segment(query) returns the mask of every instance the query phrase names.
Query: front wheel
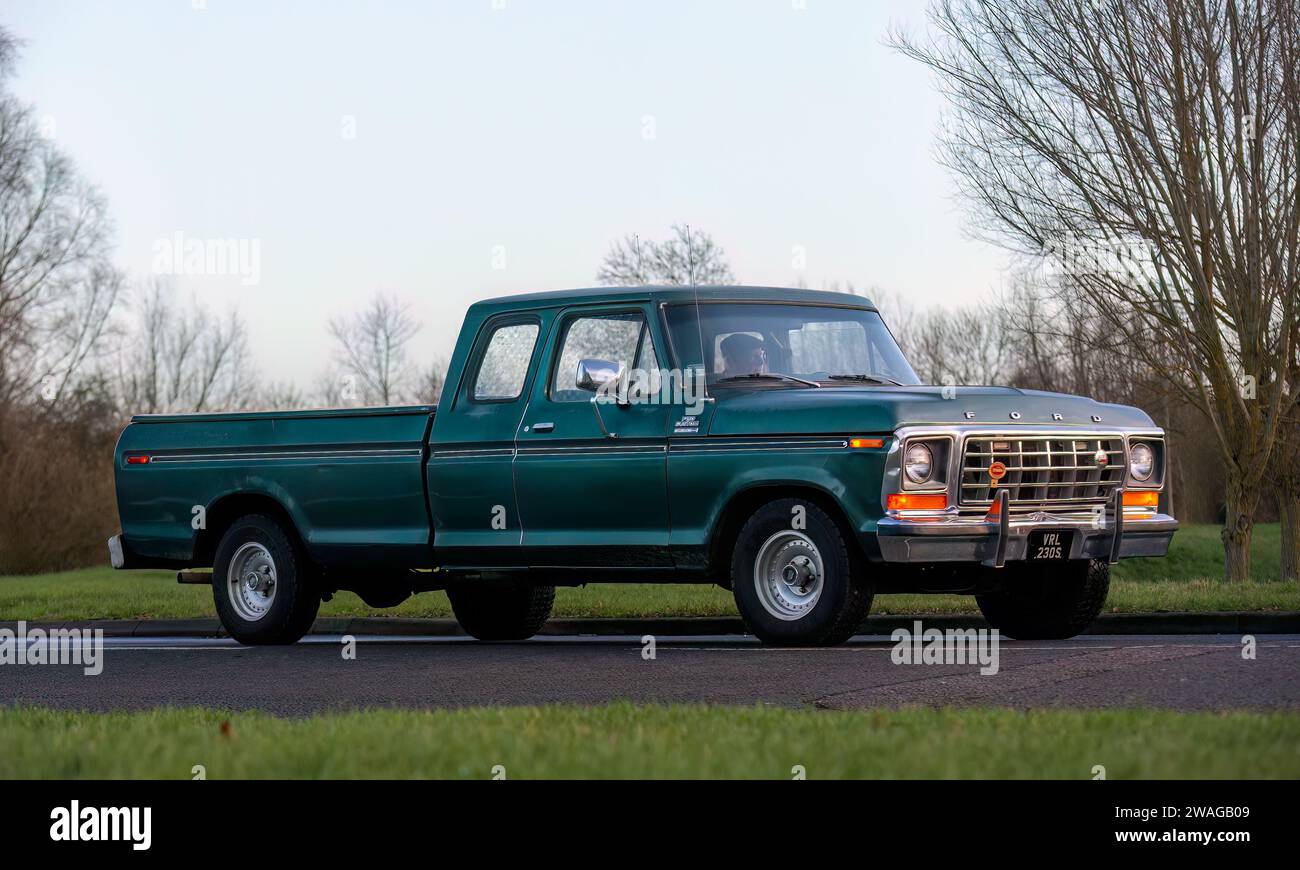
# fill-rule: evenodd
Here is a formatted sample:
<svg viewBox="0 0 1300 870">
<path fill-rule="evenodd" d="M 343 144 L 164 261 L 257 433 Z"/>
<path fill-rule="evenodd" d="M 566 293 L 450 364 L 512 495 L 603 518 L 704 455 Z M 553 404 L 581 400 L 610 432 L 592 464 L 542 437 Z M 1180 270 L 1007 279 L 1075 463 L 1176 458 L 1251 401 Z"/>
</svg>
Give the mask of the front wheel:
<svg viewBox="0 0 1300 870">
<path fill-rule="evenodd" d="M 310 578 L 310 568 L 296 547 L 294 541 L 277 520 L 264 515 L 250 515 L 237 520 L 222 537 L 215 555 L 212 580 L 215 605 L 223 626 L 236 641 L 250 645 L 295 643 L 310 630 L 320 606 L 320 595 Z"/>
<path fill-rule="evenodd" d="M 525 640 L 535 635 L 550 616 L 555 594 L 554 586 L 510 585 L 487 582 L 476 582 L 448 587 L 448 595 L 456 618 L 463 629 L 472 636 L 483 641 Z"/>
<path fill-rule="evenodd" d="M 992 626 L 1013 639 L 1031 640 L 1071 638 L 1086 630 L 1102 612 L 1108 592 L 1111 566 L 1104 560 L 1073 560 L 1063 565 L 1057 563 L 1051 567 L 1030 563 L 1008 566 L 1009 571 L 1001 590 L 976 596 L 981 612 Z"/>
<path fill-rule="evenodd" d="M 814 503 L 801 499 L 781 499 L 761 507 L 742 528 L 734 547 L 732 559 L 732 587 L 737 606 L 748 629 L 765 644 L 827 646 L 841 643 L 855 634 L 869 612 L 873 596 L 861 563 L 836 521 Z"/>
</svg>

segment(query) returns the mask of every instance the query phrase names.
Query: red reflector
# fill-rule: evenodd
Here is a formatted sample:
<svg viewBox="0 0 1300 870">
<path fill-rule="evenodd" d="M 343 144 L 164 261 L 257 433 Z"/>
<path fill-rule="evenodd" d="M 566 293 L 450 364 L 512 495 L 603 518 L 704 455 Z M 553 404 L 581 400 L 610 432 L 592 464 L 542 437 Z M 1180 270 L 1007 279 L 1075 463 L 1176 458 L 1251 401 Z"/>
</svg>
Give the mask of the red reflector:
<svg viewBox="0 0 1300 870">
<path fill-rule="evenodd" d="M 128 456 L 125 462 L 129 465 L 139 465 L 148 464 L 150 461 L 150 457 L 146 455 L 146 456 L 137 455 L 135 456 Z"/>
<path fill-rule="evenodd" d="M 947 508 L 947 494 L 896 494 L 887 495 L 887 510 L 942 510 Z"/>
<path fill-rule="evenodd" d="M 856 449 L 867 448 L 879 448 L 884 446 L 884 438 L 854 438 L 849 441 L 849 446 Z"/>
</svg>

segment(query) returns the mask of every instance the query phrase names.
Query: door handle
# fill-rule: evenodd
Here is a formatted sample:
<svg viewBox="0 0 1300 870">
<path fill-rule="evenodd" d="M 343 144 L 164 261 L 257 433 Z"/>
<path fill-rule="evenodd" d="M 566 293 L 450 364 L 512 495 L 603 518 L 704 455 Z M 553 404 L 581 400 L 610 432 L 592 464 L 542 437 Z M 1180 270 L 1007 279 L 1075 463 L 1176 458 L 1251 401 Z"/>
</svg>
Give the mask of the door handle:
<svg viewBox="0 0 1300 870">
<path fill-rule="evenodd" d="M 554 423 L 548 422 L 543 423 L 537 423 L 532 426 L 533 433 L 549 433 L 554 431 Z"/>
</svg>

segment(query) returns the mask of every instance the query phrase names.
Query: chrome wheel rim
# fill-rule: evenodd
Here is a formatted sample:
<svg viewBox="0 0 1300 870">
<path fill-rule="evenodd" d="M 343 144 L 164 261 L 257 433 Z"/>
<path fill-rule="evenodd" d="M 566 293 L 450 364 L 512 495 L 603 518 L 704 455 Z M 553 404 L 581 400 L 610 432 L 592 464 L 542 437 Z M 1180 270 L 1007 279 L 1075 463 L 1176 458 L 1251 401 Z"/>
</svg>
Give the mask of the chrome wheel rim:
<svg viewBox="0 0 1300 870">
<path fill-rule="evenodd" d="M 238 616 L 246 621 L 255 622 L 265 617 L 274 602 L 278 583 L 275 563 L 268 549 L 260 543 L 250 542 L 240 546 L 230 561 L 226 580 L 230 603 Z"/>
<path fill-rule="evenodd" d="M 784 530 L 774 534 L 759 548 L 754 567 L 754 584 L 760 603 L 769 614 L 784 621 L 793 621 L 803 618 L 815 607 L 824 585 L 824 564 L 818 548 L 806 534 L 793 530 Z"/>
</svg>

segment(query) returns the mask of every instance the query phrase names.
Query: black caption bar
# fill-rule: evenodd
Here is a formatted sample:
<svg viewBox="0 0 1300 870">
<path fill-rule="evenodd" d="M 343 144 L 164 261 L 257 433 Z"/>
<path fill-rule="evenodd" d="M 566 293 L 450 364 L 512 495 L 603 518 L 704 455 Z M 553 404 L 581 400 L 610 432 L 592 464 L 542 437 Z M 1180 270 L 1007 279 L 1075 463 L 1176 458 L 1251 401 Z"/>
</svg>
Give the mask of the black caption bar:
<svg viewBox="0 0 1300 870">
<path fill-rule="evenodd" d="M 13 857 L 34 852 L 54 857 L 136 860 L 156 856 L 185 859 L 204 854 L 285 854 L 337 861 L 341 850 L 382 844 L 386 854 L 479 842 L 496 857 L 545 843 L 547 852 L 642 863 L 663 848 L 680 850 L 699 835 L 729 849 L 766 851 L 763 822 L 793 811 L 824 831 L 858 832 L 836 846 L 875 855 L 921 849 L 924 855 L 980 856 L 994 839 L 1006 846 L 1054 845 L 1053 854 L 1076 856 L 1104 851 L 1201 851 L 1218 855 L 1256 848 L 1289 848 L 1294 839 L 1293 782 L 804 782 L 718 783 L 640 782 L 285 782 L 9 782 L 3 791 L 5 844 Z"/>
</svg>

